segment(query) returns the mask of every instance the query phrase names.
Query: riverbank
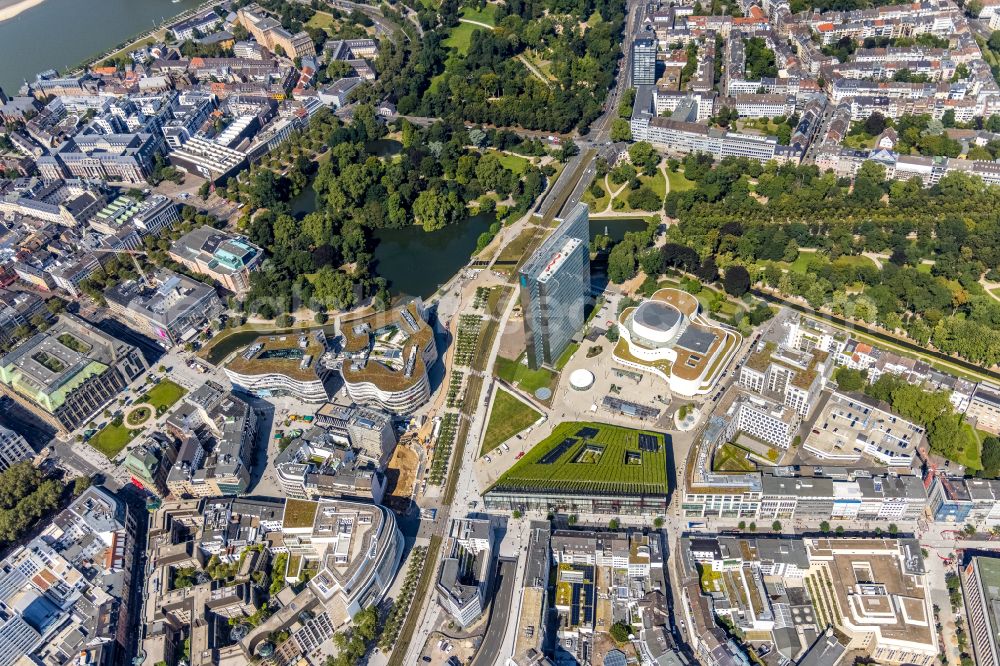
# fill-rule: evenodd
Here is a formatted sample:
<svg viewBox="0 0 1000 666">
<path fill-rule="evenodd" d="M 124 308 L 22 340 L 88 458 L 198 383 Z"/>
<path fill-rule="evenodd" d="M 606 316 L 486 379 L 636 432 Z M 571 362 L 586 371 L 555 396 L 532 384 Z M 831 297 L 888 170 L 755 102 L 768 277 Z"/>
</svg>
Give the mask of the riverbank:
<svg viewBox="0 0 1000 666">
<path fill-rule="evenodd" d="M 96 56 L 89 57 L 74 67 L 69 73 L 74 75 L 82 73 L 88 68 L 107 59 L 165 39 L 167 26 L 176 24 L 214 6 L 217 2 L 213 0 L 206 0 L 200 4 L 163 20 L 152 30 L 137 34 Z M 46 0 L 37 0 L 39 3 Z M 35 2 L 36 0 L 25 0 Z"/>
<path fill-rule="evenodd" d="M 87 0 L 30 0 L 31 8 L 27 10 L 29 0 L 0 0 L 0 15 L 8 17 L 17 12 L 16 18 L 0 21 L 0 86 L 9 94 L 15 93 L 25 81 L 32 81 L 38 72 L 53 69 L 65 74 L 80 70 L 85 65 L 102 60 L 112 54 L 151 38 L 162 37 L 164 27 L 212 5 L 204 0 Z"/>
<path fill-rule="evenodd" d="M 20 0 L 6 6 L 0 7 L 0 22 L 6 21 L 14 18 L 23 12 L 36 6 L 43 3 L 46 0 Z"/>
</svg>

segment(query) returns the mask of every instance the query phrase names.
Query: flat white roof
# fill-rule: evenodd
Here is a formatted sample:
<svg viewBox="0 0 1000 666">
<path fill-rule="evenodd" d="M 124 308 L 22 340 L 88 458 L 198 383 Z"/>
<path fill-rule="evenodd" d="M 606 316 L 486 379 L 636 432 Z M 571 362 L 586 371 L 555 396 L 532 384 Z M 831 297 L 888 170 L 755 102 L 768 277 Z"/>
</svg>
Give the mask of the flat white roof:
<svg viewBox="0 0 1000 666">
<path fill-rule="evenodd" d="M 575 238 L 568 238 L 559 250 L 554 253 L 538 277 L 538 282 L 545 282 L 558 270 L 565 261 L 571 252 L 580 245 L 581 241 Z"/>
</svg>

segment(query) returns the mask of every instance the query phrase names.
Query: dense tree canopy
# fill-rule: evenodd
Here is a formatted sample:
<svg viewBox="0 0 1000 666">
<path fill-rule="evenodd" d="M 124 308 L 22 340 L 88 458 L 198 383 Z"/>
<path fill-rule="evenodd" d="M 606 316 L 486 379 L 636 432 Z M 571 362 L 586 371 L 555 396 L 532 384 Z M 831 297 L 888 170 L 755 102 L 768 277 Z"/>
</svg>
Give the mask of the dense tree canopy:
<svg viewBox="0 0 1000 666">
<path fill-rule="evenodd" d="M 19 538 L 34 525 L 36 521 L 58 507 L 63 486 L 57 481 L 45 478 L 41 471 L 34 467 L 28 460 L 14 465 L 0 473 L 0 542 L 10 542 Z"/>
<path fill-rule="evenodd" d="M 815 166 L 763 165 L 749 160 L 728 158 L 715 168 L 707 156 L 689 155 L 684 161 L 684 174 L 698 184 L 691 190 L 667 194 L 665 211 L 681 221 L 668 232 L 671 243 L 690 248 L 697 257 L 715 256 L 723 270 L 734 262 L 750 269 L 751 278 L 787 294 L 804 298 L 811 305 L 903 333 L 916 341 L 988 366 L 1000 363 L 1000 304 L 978 284 L 983 275 L 1000 280 L 1000 220 L 994 212 L 1000 208 L 1000 188 L 984 185 L 979 179 L 951 173 L 931 188 L 923 188 L 918 181 L 886 181 L 881 165 L 867 161 L 853 183 L 819 171 Z M 789 270 L 803 248 L 815 250 L 805 257 L 805 270 Z M 882 253 L 881 269 L 871 260 L 857 261 L 860 252 Z M 670 256 L 685 256 L 675 248 Z"/>
<path fill-rule="evenodd" d="M 401 113 L 441 117 L 456 115 L 473 122 L 564 132 L 586 127 L 601 114 L 604 99 L 611 86 L 620 53 L 621 36 L 624 20 L 623 5 L 607 0 L 514 0 L 497 6 L 495 30 L 475 29 L 467 53 L 450 52 L 443 42 L 459 17 L 455 2 L 442 2 L 435 17 L 421 11 L 427 30 L 422 39 L 393 43 L 380 58 L 380 69 L 388 74 L 378 84 L 380 90 L 394 98 Z M 521 59 L 529 51 L 548 62 L 548 73 L 540 77 L 532 73 Z"/>
<path fill-rule="evenodd" d="M 530 164 L 519 175 L 503 165 L 498 151 L 516 148 L 533 152 L 536 146 L 508 132 L 467 130 L 463 124 L 439 122 L 421 130 L 403 119 L 398 127 L 403 146 L 397 155 L 378 155 L 375 142 L 388 132 L 370 105 L 357 105 L 351 123 L 345 125 L 325 110 L 313 116 L 307 129 L 282 146 L 285 153 L 222 187 L 224 196 L 247 204 L 241 225 L 252 241 L 266 249 L 269 259 L 252 277 L 251 290 L 243 304 L 244 310 L 271 318 L 304 304 L 318 310 L 350 308 L 372 295 L 379 305 L 388 301 L 387 285 L 373 266 L 373 230 L 395 228 L 418 224 L 429 232 L 462 222 L 478 210 L 496 210 L 497 202 L 505 203 L 505 211 L 524 212 L 546 187 L 544 171 Z M 316 197 L 316 209 L 302 216 L 293 215 L 288 202 L 311 185 Z M 321 160 L 309 159 L 322 149 L 325 153 Z M 470 210 L 469 202 L 480 202 Z"/>
</svg>

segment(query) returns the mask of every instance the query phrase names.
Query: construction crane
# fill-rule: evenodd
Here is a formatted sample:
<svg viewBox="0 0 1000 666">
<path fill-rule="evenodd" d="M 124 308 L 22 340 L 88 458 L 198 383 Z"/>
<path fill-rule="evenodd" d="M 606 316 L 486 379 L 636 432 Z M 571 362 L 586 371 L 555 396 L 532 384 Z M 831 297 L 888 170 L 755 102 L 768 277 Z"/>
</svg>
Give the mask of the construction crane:
<svg viewBox="0 0 1000 666">
<path fill-rule="evenodd" d="M 148 256 L 147 251 L 119 249 L 94 249 L 93 253 L 101 253 L 124 254 L 131 256 L 139 276 L 145 286 L 150 288 L 151 284 L 137 259 L 137 255 Z"/>
</svg>

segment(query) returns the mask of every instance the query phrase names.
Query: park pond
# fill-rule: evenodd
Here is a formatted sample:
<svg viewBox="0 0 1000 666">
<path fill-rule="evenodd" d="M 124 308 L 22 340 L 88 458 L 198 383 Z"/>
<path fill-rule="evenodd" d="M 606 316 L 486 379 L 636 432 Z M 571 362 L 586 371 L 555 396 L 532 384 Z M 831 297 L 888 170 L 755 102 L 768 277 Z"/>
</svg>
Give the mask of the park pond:
<svg viewBox="0 0 1000 666">
<path fill-rule="evenodd" d="M 489 229 L 495 218 L 493 214 L 474 215 L 454 225 L 429 233 L 416 225 L 403 228 L 378 229 L 373 232 L 375 272 L 388 281 L 392 295 L 428 298 L 468 263 L 476 247 L 478 237 Z M 614 242 L 620 241 L 626 232 L 646 229 L 646 222 L 642 218 L 607 217 L 590 220 L 591 239 L 600 234 L 608 234 Z M 292 214 L 300 218 L 318 208 L 316 194 L 310 185 L 289 202 Z M 400 143 L 383 139 L 372 144 L 378 144 L 376 152 L 390 154 L 399 149 Z"/>
<path fill-rule="evenodd" d="M 638 217 L 598 217 L 590 219 L 590 240 L 593 241 L 597 235 L 604 235 L 609 236 L 612 242 L 616 243 L 623 240 L 625 233 L 639 231 L 643 231 L 647 228 L 648 224 L 645 219 Z"/>
<path fill-rule="evenodd" d="M 378 229 L 373 232 L 375 272 L 388 281 L 393 296 L 406 296 L 429 297 L 469 262 L 480 234 L 486 232 L 495 220 L 494 214 L 474 215 L 458 223 L 433 232 L 427 232 L 417 225 L 402 228 Z M 292 214 L 301 217 L 317 208 L 316 193 L 309 187 L 289 202 Z"/>
</svg>

